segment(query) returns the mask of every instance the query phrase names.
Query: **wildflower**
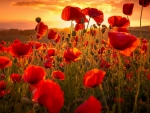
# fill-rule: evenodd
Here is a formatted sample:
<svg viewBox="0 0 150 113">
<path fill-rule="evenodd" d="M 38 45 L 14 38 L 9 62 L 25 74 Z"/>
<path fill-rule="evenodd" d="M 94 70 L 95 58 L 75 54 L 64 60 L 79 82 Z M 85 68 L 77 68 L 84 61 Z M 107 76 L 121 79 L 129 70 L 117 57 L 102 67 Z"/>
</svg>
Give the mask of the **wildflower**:
<svg viewBox="0 0 150 113">
<path fill-rule="evenodd" d="M 53 57 L 50 57 L 49 59 L 48 57 L 44 64 L 44 67 L 47 68 L 51 68 L 53 65 Z"/>
<path fill-rule="evenodd" d="M 85 101 L 85 102 L 78 106 L 74 112 L 75 113 L 101 113 L 102 109 L 102 106 L 99 100 L 97 100 L 94 96 L 90 96 L 88 99 L 88 100 Z"/>
<path fill-rule="evenodd" d="M 145 7 L 149 6 L 150 2 L 150 0 L 139 0 L 139 4 L 144 7 Z"/>
<path fill-rule="evenodd" d="M 51 48 L 47 50 L 47 56 L 52 57 L 50 56 L 55 56 L 56 52 L 55 48 Z"/>
<path fill-rule="evenodd" d="M 36 38 L 40 40 L 47 32 L 48 28 L 49 27 L 42 22 L 39 22 L 36 26 L 35 30 L 36 30 L 37 35 Z"/>
<path fill-rule="evenodd" d="M 119 103 L 123 103 L 124 101 L 124 99 L 122 98 L 116 98 L 118 97 L 114 98 L 114 102 Z"/>
<path fill-rule="evenodd" d="M 9 57 L 4 56 L 0 56 L 0 69 L 4 69 L 4 68 L 12 66 L 12 62 Z"/>
<path fill-rule="evenodd" d="M 132 3 L 125 3 L 123 6 L 123 12 L 126 16 L 127 15 L 131 16 L 133 11 L 134 4 Z"/>
<path fill-rule="evenodd" d="M 14 73 L 10 75 L 10 78 L 14 83 L 17 82 L 19 83 L 21 80 L 21 75 L 19 74 Z"/>
<path fill-rule="evenodd" d="M 63 72 L 59 71 L 53 71 L 52 73 L 52 77 L 56 79 L 63 80 L 65 79 L 65 76 Z"/>
<path fill-rule="evenodd" d="M 140 45 L 140 40 L 133 35 L 131 35 L 128 33 L 120 32 L 116 32 L 110 31 L 109 33 L 108 31 L 109 42 L 110 44 L 114 49 L 121 50 L 121 53 L 127 56 L 128 56 L 130 55 L 132 51 L 136 49 L 136 47 Z"/>
<path fill-rule="evenodd" d="M 9 47 L 9 52 L 12 56 L 17 57 L 21 57 L 28 56 L 32 53 L 32 49 L 30 45 L 29 44 L 25 44 L 21 42 L 13 42 Z"/>
<path fill-rule="evenodd" d="M 50 80 L 43 80 L 39 83 L 37 91 L 35 92 L 33 96 L 33 100 L 34 102 L 38 102 L 41 105 L 45 106 L 49 113 L 59 113 L 59 112 L 63 106 L 64 104 L 64 94 L 59 85 L 56 83 Z"/>
<path fill-rule="evenodd" d="M 102 83 L 103 80 L 105 76 L 106 72 L 98 69 L 91 69 L 93 70 L 88 70 L 90 71 L 86 72 L 83 78 L 83 83 L 85 87 L 93 87 L 97 86 Z"/>
<path fill-rule="evenodd" d="M 77 7 L 67 6 L 63 9 L 61 16 L 62 19 L 66 21 L 75 20 L 81 19 L 82 17 L 86 17 L 85 16 L 81 11 L 81 9 Z"/>
<path fill-rule="evenodd" d="M 108 18 L 108 22 L 111 26 L 112 27 L 128 27 L 130 24 L 130 22 L 127 18 L 119 16 L 112 16 Z"/>
<path fill-rule="evenodd" d="M 76 61 L 80 59 L 79 56 L 80 54 L 81 56 L 81 52 L 76 48 L 75 47 L 71 48 L 68 48 L 68 49 L 64 51 L 64 53 L 63 57 L 66 62 Z"/>
<path fill-rule="evenodd" d="M 42 67 L 33 65 L 29 65 L 25 70 L 23 76 L 23 80 L 28 83 L 31 84 L 37 84 L 42 80 L 45 78 L 46 74 L 46 73 L 44 69 Z"/>
</svg>

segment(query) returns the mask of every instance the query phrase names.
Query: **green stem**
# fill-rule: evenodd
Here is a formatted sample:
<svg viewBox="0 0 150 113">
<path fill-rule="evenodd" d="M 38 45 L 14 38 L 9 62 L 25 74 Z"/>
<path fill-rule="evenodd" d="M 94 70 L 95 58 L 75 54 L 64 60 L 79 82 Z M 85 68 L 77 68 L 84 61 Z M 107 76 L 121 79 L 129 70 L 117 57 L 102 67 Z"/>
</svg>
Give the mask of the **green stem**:
<svg viewBox="0 0 150 113">
<path fill-rule="evenodd" d="M 100 25 L 99 27 L 100 39 L 100 49 L 102 46 L 102 33 L 100 29 Z"/>
<path fill-rule="evenodd" d="M 117 54 L 119 63 L 119 68 L 118 81 L 118 113 L 121 113 L 121 104 L 120 100 L 121 96 L 120 97 L 121 93 L 121 89 L 120 91 L 121 87 L 121 73 L 119 72 L 122 72 L 122 64 L 120 56 L 120 54 L 121 53 L 117 52 L 118 56 Z"/>
<path fill-rule="evenodd" d="M 140 89 L 140 75 L 138 71 L 137 80 L 138 78 L 138 82 L 137 89 L 138 87 L 137 92 L 135 96 L 135 100 L 134 105 L 133 113 L 137 112 L 137 101 Z"/>
<path fill-rule="evenodd" d="M 137 77 L 137 91 L 135 97 L 134 106 L 133 113 L 137 113 L 137 102 L 140 90 L 140 70 L 138 70 Z M 140 56 L 139 67 L 141 67 L 142 59 L 142 53 Z"/>
<path fill-rule="evenodd" d="M 132 35 L 130 23 L 129 25 L 130 32 Z M 129 19 L 127 14 L 127 16 L 128 21 Z"/>
<path fill-rule="evenodd" d="M 143 7 L 143 5 L 141 9 L 140 22 L 140 39 L 142 36 L 142 32 L 141 23 L 142 17 Z"/>
<path fill-rule="evenodd" d="M 99 87 L 103 97 L 105 106 L 107 110 L 107 113 L 111 113 L 110 112 L 106 99 L 102 86 L 102 84 L 100 84 Z"/>
<path fill-rule="evenodd" d="M 86 30 L 87 31 L 89 24 L 90 20 L 90 16 L 89 18 Z"/>
</svg>

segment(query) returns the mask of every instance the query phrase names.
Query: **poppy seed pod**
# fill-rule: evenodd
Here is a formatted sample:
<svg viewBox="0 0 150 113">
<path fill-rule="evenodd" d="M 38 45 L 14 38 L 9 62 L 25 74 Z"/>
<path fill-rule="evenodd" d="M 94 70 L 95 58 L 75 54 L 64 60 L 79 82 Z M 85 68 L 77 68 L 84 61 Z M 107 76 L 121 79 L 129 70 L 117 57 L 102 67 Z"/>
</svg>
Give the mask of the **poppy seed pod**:
<svg viewBox="0 0 150 113">
<path fill-rule="evenodd" d="M 72 31 L 72 36 L 76 36 L 76 31 Z"/>
<path fill-rule="evenodd" d="M 106 28 L 104 27 L 102 27 L 102 31 L 101 29 L 102 33 L 105 33 Z"/>
<path fill-rule="evenodd" d="M 40 23 L 41 22 L 41 18 L 39 17 L 38 17 L 35 19 L 37 23 Z"/>
</svg>

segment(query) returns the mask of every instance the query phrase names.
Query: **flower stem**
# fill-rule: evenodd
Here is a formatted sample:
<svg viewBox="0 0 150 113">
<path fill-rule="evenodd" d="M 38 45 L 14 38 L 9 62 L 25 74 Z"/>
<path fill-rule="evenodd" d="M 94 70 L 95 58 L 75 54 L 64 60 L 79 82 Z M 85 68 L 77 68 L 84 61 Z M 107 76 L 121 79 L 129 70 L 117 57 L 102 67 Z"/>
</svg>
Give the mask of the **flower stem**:
<svg viewBox="0 0 150 113">
<path fill-rule="evenodd" d="M 132 35 L 130 23 L 129 25 L 130 32 Z M 127 16 L 128 21 L 129 19 L 127 14 Z"/>
<path fill-rule="evenodd" d="M 142 32 L 141 23 L 142 17 L 143 7 L 143 5 L 141 9 L 140 22 L 140 39 L 142 36 Z"/>
<path fill-rule="evenodd" d="M 121 73 L 119 72 L 122 72 L 122 64 L 119 51 L 117 53 L 119 64 L 119 68 L 118 81 L 118 113 L 121 113 L 121 102 L 119 101 L 121 96 L 120 97 L 121 93 L 121 89 L 120 91 L 121 87 Z"/>
<path fill-rule="evenodd" d="M 105 106 L 107 110 L 107 113 L 110 113 L 109 107 L 108 107 L 106 99 L 102 86 L 102 84 L 100 84 L 99 87 L 103 97 Z"/>
<path fill-rule="evenodd" d="M 89 24 L 90 20 L 90 16 L 89 18 L 86 30 L 87 31 Z"/>
</svg>

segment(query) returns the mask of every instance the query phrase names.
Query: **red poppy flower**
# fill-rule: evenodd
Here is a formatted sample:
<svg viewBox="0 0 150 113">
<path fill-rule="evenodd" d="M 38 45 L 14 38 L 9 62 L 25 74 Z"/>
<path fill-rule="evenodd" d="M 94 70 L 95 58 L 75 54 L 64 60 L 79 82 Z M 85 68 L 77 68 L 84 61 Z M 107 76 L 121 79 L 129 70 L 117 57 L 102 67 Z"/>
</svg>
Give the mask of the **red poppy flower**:
<svg viewBox="0 0 150 113">
<path fill-rule="evenodd" d="M 140 40 L 133 35 L 128 34 L 130 33 L 118 32 L 108 32 L 108 35 L 109 39 L 108 37 L 110 45 L 115 49 L 120 50 L 124 50 L 120 52 L 124 54 L 128 56 L 129 56 L 132 51 L 135 50 L 136 47 L 140 45 Z"/>
<path fill-rule="evenodd" d="M 61 16 L 62 19 L 66 21 L 75 20 L 81 19 L 81 18 L 85 16 L 81 11 L 81 9 L 77 7 L 67 6 L 63 9 Z"/>
<path fill-rule="evenodd" d="M 0 80 L 0 90 L 4 90 L 6 87 L 6 82 L 4 80 Z"/>
<path fill-rule="evenodd" d="M 147 77 L 148 80 L 150 80 L 150 74 L 148 74 Z"/>
<path fill-rule="evenodd" d="M 4 69 L 4 68 L 12 66 L 12 62 L 9 57 L 4 56 L 0 56 L 0 69 Z"/>
<path fill-rule="evenodd" d="M 82 13 L 85 13 L 83 14 L 90 16 L 88 17 L 94 18 L 99 16 L 103 13 L 101 11 L 95 8 L 91 8 L 87 7 L 87 8 L 82 9 Z"/>
<path fill-rule="evenodd" d="M 77 107 L 74 113 L 101 113 L 102 109 L 102 106 L 99 100 L 97 100 L 94 96 L 90 96 L 89 99 L 84 102 L 84 103 Z"/>
<path fill-rule="evenodd" d="M 5 41 L 1 41 L 1 44 L 4 45 L 7 43 Z"/>
<path fill-rule="evenodd" d="M 14 74 L 16 73 L 12 74 L 11 73 L 10 78 L 14 83 L 17 82 L 19 83 L 21 80 L 21 75 L 19 74 Z"/>
<path fill-rule="evenodd" d="M 98 54 L 102 54 L 104 52 L 105 48 L 106 47 L 100 47 L 102 48 L 98 49 Z"/>
<path fill-rule="evenodd" d="M 49 29 L 48 34 L 48 39 L 52 40 L 50 39 L 56 39 L 58 37 L 58 33 L 53 30 L 54 29 Z"/>
<path fill-rule="evenodd" d="M 85 24 L 83 23 L 88 22 L 88 20 L 85 16 L 77 20 L 74 21 L 78 24 Z"/>
<path fill-rule="evenodd" d="M 116 97 L 114 100 L 114 102 L 119 103 L 123 103 L 124 101 L 123 97 L 122 99 L 121 97 L 120 99 Z"/>
<path fill-rule="evenodd" d="M 85 87 L 93 87 L 97 86 L 102 83 L 103 80 L 106 73 L 107 72 L 97 69 L 93 69 L 85 73 L 84 77 L 83 78 L 83 83 Z"/>
<path fill-rule="evenodd" d="M 0 53 L 5 51 L 6 50 L 7 50 L 4 46 L 0 44 Z"/>
<path fill-rule="evenodd" d="M 133 11 L 134 4 L 132 3 L 125 3 L 123 6 L 123 12 L 126 16 L 127 15 L 131 16 Z"/>
<path fill-rule="evenodd" d="M 21 41 L 17 39 L 16 39 L 12 42 L 15 43 L 21 43 Z"/>
<path fill-rule="evenodd" d="M 85 28 L 85 24 L 76 24 L 74 30 L 76 31 L 81 30 Z"/>
<path fill-rule="evenodd" d="M 109 68 L 110 67 L 110 63 L 107 62 L 107 61 L 102 58 L 100 61 L 100 67 L 103 68 Z"/>
<path fill-rule="evenodd" d="M 61 37 L 60 36 L 59 34 L 54 41 L 57 43 L 59 42 Z"/>
<path fill-rule="evenodd" d="M 86 8 L 85 8 L 81 10 L 83 14 L 88 15 L 89 15 L 89 10 L 92 8 L 88 7 Z"/>
<path fill-rule="evenodd" d="M 150 0 L 139 0 L 139 4 L 144 7 L 145 7 L 149 6 L 150 2 Z"/>
<path fill-rule="evenodd" d="M 55 48 L 51 48 L 47 50 L 47 56 L 52 57 L 50 56 L 55 56 L 56 51 Z"/>
<path fill-rule="evenodd" d="M 12 56 L 17 57 L 29 56 L 30 55 L 32 51 L 32 47 L 28 44 L 25 44 L 21 42 L 14 42 L 16 43 L 12 43 L 9 47 L 9 52 Z"/>
<path fill-rule="evenodd" d="M 148 40 L 144 38 L 142 39 L 142 43 L 146 43 L 144 44 L 148 43 Z"/>
<path fill-rule="evenodd" d="M 104 20 L 104 16 L 102 11 L 98 10 L 100 14 L 98 14 L 100 15 L 93 18 L 95 22 L 96 22 L 99 27 Z"/>
<path fill-rule="evenodd" d="M 40 42 L 30 41 L 29 44 L 32 48 L 38 49 L 42 49 L 42 44 Z"/>
<path fill-rule="evenodd" d="M 130 22 L 127 18 L 119 16 L 112 16 L 108 18 L 108 22 L 111 26 L 112 27 L 128 27 L 130 24 Z"/>
<path fill-rule="evenodd" d="M 65 76 L 63 72 L 59 71 L 53 71 L 52 73 L 52 77 L 56 79 L 63 80 L 65 79 Z"/>
<path fill-rule="evenodd" d="M 144 53 L 146 53 L 148 49 L 148 45 L 146 44 L 142 44 L 141 48 L 141 52 Z"/>
<path fill-rule="evenodd" d="M 35 29 L 37 32 L 37 36 L 36 37 L 37 39 L 41 39 L 47 32 L 48 28 L 49 27 L 42 22 L 41 22 L 37 24 Z"/>
<path fill-rule="evenodd" d="M 28 83 L 31 84 L 37 84 L 42 80 L 45 78 L 46 74 L 46 73 L 44 69 L 42 67 L 33 65 L 29 65 L 25 70 L 23 76 L 23 80 Z"/>
<path fill-rule="evenodd" d="M 0 74 L 0 80 L 1 80 L 5 79 L 5 75 L 4 74 Z"/>
<path fill-rule="evenodd" d="M 79 58 L 80 60 L 79 55 L 81 55 L 81 53 L 78 49 L 74 47 L 75 48 L 69 48 L 66 50 L 64 52 L 63 58 L 64 58 L 66 62 L 75 61 L 79 60 Z"/>
<path fill-rule="evenodd" d="M 59 113 L 59 112 L 63 106 L 64 104 L 64 94 L 59 85 L 56 83 L 50 80 L 44 80 L 40 82 L 37 90 L 34 94 L 33 97 L 33 101 L 37 102 L 41 105 L 45 106 L 49 113 Z"/>
<path fill-rule="evenodd" d="M 133 73 L 131 72 L 126 74 L 126 78 L 130 81 L 133 75 Z"/>
<path fill-rule="evenodd" d="M 7 84 L 4 80 L 0 80 L 0 97 L 2 97 L 9 93 L 10 91 L 11 90 L 7 90 L 5 89 Z"/>
<path fill-rule="evenodd" d="M 48 58 L 44 64 L 44 67 L 47 68 L 51 68 L 53 65 L 53 57 L 49 57 L 51 58 Z"/>
</svg>

